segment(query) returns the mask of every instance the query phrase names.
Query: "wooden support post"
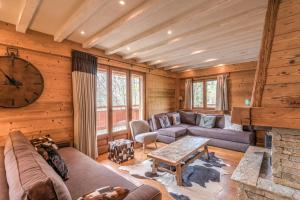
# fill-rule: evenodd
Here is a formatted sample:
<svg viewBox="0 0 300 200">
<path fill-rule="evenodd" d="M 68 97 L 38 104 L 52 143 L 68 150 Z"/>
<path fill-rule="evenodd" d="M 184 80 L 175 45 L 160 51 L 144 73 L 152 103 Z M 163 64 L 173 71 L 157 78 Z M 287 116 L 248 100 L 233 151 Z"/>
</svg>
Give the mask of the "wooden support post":
<svg viewBox="0 0 300 200">
<path fill-rule="evenodd" d="M 252 92 L 251 107 L 260 107 L 261 105 L 262 97 L 267 75 L 267 68 L 269 63 L 274 35 L 277 18 L 277 14 L 280 2 L 280 0 L 269 0 L 268 5 L 268 6 L 265 18 L 265 22 L 262 41 L 261 45 L 260 54 L 258 60 L 253 90 Z"/>
</svg>

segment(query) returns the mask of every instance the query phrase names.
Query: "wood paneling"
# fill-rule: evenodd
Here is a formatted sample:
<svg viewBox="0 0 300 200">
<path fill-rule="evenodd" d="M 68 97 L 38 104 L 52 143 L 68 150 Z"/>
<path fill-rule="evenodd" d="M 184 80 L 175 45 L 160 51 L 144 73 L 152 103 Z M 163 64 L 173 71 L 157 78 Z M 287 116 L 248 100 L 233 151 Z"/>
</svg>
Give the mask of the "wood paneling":
<svg viewBox="0 0 300 200">
<path fill-rule="evenodd" d="M 267 69 L 270 59 L 273 41 L 274 36 L 274 32 L 276 24 L 278 10 L 280 2 L 281 1 L 275 0 L 268 0 L 268 6 L 265 18 L 265 23 L 264 27 L 262 40 L 260 50 L 260 54 L 258 58 L 257 68 L 256 71 L 254 85 L 253 89 L 251 102 L 251 106 L 261 106 L 262 97 L 266 80 Z"/>
<path fill-rule="evenodd" d="M 143 64 L 137 64 L 133 61 L 124 61 L 118 56 L 105 56 L 104 52 L 97 49 L 84 50 L 80 44 L 68 41 L 60 43 L 54 42 L 51 36 L 29 30 L 26 34 L 16 32 L 14 26 L 0 22 L 0 55 L 5 55 L 7 46 L 13 46 L 18 48 L 20 57 L 29 61 L 39 69 L 44 77 L 45 81 L 45 88 L 43 93 L 39 99 L 31 105 L 21 108 L 12 109 L 0 108 L 0 145 L 3 145 L 6 137 L 9 132 L 15 130 L 20 130 L 25 133 L 28 137 L 49 134 L 56 140 L 72 140 L 73 136 L 73 110 L 72 93 L 71 70 L 71 62 L 70 57 L 72 49 L 88 52 L 98 56 L 99 65 L 104 64 L 125 69 L 130 69 L 146 73 L 147 77 L 146 91 L 150 99 L 147 109 L 147 113 L 156 113 L 174 109 L 176 85 L 176 74 L 161 70 L 152 68 Z M 99 149 L 107 149 L 107 145 L 100 142 Z M 124 135 L 117 135 L 114 137 L 127 137 L 127 133 Z M 155 99 L 158 100 L 156 104 Z"/>
<path fill-rule="evenodd" d="M 256 62 L 246 62 L 248 63 L 243 63 L 231 65 L 225 65 L 220 67 L 216 67 L 204 69 L 185 72 L 182 73 L 178 76 L 183 77 L 180 81 L 180 95 L 184 97 L 184 78 L 195 78 L 215 77 L 220 74 L 226 73 L 229 74 L 228 83 L 228 91 L 229 109 L 232 110 L 232 107 L 240 106 L 244 106 L 245 99 L 250 99 L 252 91 L 254 81 Z M 209 110 L 205 110 L 205 112 L 214 112 Z"/>
<path fill-rule="evenodd" d="M 255 107 L 251 108 L 251 124 L 258 126 L 264 126 L 300 129 L 300 62 L 300 8 L 300 1 L 296 0 L 282 0 L 279 5 L 278 16 L 276 23 L 275 34 L 269 63 L 267 67 L 266 80 L 262 96 L 262 102 L 261 107 Z"/>
<path fill-rule="evenodd" d="M 0 108 L 0 125 L 1 129 L 0 138 L 0 144 L 4 143 L 5 136 L 11 131 L 16 130 L 20 130 L 30 137 L 32 136 L 49 134 L 56 140 L 69 140 L 73 138 L 73 108 L 72 99 L 71 76 L 71 65 L 70 60 L 64 57 L 55 56 L 48 54 L 28 51 L 24 49 L 19 50 L 20 57 L 30 61 L 33 65 L 39 69 L 43 76 L 45 81 L 45 86 L 44 91 L 39 99 L 31 105 L 21 108 L 7 109 L 9 108 Z M 6 49 L 6 45 L 0 45 L 0 55 L 4 55 Z"/>
<path fill-rule="evenodd" d="M 164 77 L 151 74 L 147 74 L 146 77 L 146 117 L 149 118 L 154 114 L 160 113 L 163 112 L 175 111 L 178 107 L 177 83 L 177 80 L 173 78 Z"/>
</svg>

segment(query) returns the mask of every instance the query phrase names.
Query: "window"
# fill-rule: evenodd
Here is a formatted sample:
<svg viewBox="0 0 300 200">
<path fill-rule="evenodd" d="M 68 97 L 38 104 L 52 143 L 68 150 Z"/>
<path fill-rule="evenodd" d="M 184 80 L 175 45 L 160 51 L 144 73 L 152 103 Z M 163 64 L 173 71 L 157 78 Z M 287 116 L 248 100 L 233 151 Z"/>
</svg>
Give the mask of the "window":
<svg viewBox="0 0 300 200">
<path fill-rule="evenodd" d="M 193 108 L 200 108 L 207 109 L 205 108 L 211 109 L 216 107 L 216 94 L 217 80 L 197 80 L 193 82 L 193 95 Z"/>
<path fill-rule="evenodd" d="M 208 80 L 210 81 L 206 81 L 206 107 L 209 108 L 215 108 L 216 106 L 216 93 L 217 81 L 215 80 Z"/>
<path fill-rule="evenodd" d="M 108 112 L 107 105 L 108 101 L 107 88 L 107 74 L 108 76 L 107 70 L 101 69 L 97 71 L 96 88 L 96 96 L 97 116 L 96 127 L 97 133 L 98 135 L 105 134 L 109 133 L 108 132 Z"/>
<path fill-rule="evenodd" d="M 131 77 L 131 92 L 132 114 L 132 120 L 141 120 L 144 118 L 143 99 L 143 77 L 142 75 L 132 74 Z"/>
<path fill-rule="evenodd" d="M 193 82 L 193 107 L 194 107 L 198 108 L 203 107 L 204 104 L 203 99 L 203 82 L 201 81 L 196 81 L 198 82 Z"/>
<path fill-rule="evenodd" d="M 112 120 L 113 132 L 115 132 L 122 131 L 127 129 L 127 76 L 126 72 L 116 71 L 112 71 L 112 108 L 113 122 Z"/>
<path fill-rule="evenodd" d="M 98 67 L 96 82 L 96 96 L 97 114 L 96 125 L 97 135 L 100 135 L 100 139 L 119 137 L 126 137 L 128 134 L 128 123 L 132 120 L 144 119 L 144 74 L 139 72 L 109 67 L 109 66 Z"/>
</svg>

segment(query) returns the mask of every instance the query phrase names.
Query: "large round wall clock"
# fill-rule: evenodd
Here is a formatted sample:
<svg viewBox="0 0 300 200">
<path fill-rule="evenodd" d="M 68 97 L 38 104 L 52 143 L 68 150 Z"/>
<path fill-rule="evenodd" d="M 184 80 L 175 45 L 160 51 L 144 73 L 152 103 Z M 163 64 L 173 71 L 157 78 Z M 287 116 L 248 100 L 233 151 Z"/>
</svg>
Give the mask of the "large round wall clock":
<svg viewBox="0 0 300 200">
<path fill-rule="evenodd" d="M 11 108 L 16 108 L 25 106 L 30 104 L 37 100 L 43 92 L 44 84 L 44 80 L 39 70 L 35 67 L 29 62 L 14 55 L 9 56 L 0 56 L 0 107 Z"/>
</svg>

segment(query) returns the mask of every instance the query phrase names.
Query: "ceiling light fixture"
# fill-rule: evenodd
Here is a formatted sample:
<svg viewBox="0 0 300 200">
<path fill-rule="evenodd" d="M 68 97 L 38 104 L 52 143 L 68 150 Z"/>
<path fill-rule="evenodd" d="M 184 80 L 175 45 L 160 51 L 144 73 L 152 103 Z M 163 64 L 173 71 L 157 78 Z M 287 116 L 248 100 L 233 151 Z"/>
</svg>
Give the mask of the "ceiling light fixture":
<svg viewBox="0 0 300 200">
<path fill-rule="evenodd" d="M 192 55 L 198 54 L 204 52 L 204 50 L 198 50 L 193 52 L 190 54 Z"/>
<path fill-rule="evenodd" d="M 81 35 L 85 35 L 85 31 L 83 30 L 81 31 L 80 32 Z"/>
<path fill-rule="evenodd" d="M 172 33 L 172 30 L 168 30 L 167 33 L 169 35 L 173 34 Z"/>
<path fill-rule="evenodd" d="M 218 60 L 219 59 L 213 58 L 209 59 L 208 59 L 203 62 L 210 62 Z"/>
<path fill-rule="evenodd" d="M 120 1 L 119 2 L 120 5 L 125 5 L 125 1 L 122 0 Z"/>
</svg>

